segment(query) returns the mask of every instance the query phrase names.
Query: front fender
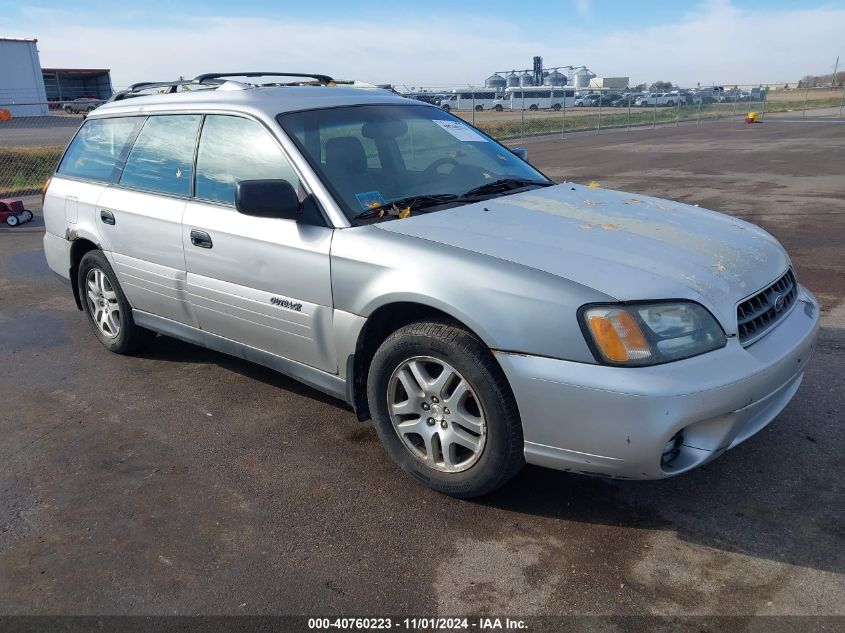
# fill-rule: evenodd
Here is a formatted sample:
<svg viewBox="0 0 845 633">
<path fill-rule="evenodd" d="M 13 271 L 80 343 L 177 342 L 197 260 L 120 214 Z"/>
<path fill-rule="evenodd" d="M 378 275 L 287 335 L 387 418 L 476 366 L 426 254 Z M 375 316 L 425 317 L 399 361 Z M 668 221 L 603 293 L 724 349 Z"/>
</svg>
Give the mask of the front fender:
<svg viewBox="0 0 845 633">
<path fill-rule="evenodd" d="M 492 349 L 591 363 L 595 362 L 582 334 L 577 318 L 577 309 L 586 303 L 613 300 L 608 296 L 576 283 L 539 270 L 458 248 L 382 230 L 371 225 L 336 231 L 332 246 L 332 289 L 336 309 L 367 317 L 380 308 L 397 302 L 413 302 L 437 309 L 463 323 Z"/>
</svg>

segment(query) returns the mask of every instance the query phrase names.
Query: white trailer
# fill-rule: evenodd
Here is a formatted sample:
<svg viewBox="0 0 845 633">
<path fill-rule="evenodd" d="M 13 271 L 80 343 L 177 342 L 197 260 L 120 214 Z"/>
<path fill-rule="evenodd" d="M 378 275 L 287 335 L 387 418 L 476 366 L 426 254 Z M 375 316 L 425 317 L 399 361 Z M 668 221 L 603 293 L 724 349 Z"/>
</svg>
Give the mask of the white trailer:
<svg viewBox="0 0 845 633">
<path fill-rule="evenodd" d="M 13 117 L 46 116 L 49 112 L 38 52 L 36 39 L 0 38 L 0 108 L 10 110 Z"/>
</svg>

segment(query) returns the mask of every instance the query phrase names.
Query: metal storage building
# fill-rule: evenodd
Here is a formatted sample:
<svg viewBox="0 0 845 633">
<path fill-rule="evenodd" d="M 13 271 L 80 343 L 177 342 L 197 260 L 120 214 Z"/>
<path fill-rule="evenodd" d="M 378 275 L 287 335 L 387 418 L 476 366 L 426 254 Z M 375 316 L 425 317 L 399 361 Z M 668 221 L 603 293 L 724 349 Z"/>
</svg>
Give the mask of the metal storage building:
<svg viewBox="0 0 845 633">
<path fill-rule="evenodd" d="M 0 37 L 0 108 L 9 109 L 14 117 L 31 116 L 43 116 L 49 114 L 45 89 L 40 64 L 36 39 L 10 38 Z"/>
<path fill-rule="evenodd" d="M 43 82 L 45 86 L 47 99 L 51 101 L 65 101 L 83 97 L 107 100 L 112 96 L 112 88 L 109 69 L 42 68 Z"/>
<path fill-rule="evenodd" d="M 589 87 L 592 88 L 606 89 L 623 90 L 627 88 L 630 82 L 629 77 L 592 77 L 589 82 Z"/>
</svg>

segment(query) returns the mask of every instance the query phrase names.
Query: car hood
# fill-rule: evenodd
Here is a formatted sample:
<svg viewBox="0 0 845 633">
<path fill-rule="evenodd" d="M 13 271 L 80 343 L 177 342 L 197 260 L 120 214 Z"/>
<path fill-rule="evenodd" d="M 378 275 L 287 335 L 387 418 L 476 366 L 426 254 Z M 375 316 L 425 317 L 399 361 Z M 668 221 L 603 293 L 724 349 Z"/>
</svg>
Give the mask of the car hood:
<svg viewBox="0 0 845 633">
<path fill-rule="evenodd" d="M 650 197 L 565 183 L 557 186 L 535 189 L 450 209 L 377 224 L 380 229 L 471 251 L 538 269 L 592 288 L 621 301 L 678 298 L 692 299 L 703 304 L 716 316 L 729 334 L 736 332 L 736 303 L 776 280 L 790 266 L 786 252 L 772 236 L 755 225 L 722 214 L 681 203 Z"/>
</svg>

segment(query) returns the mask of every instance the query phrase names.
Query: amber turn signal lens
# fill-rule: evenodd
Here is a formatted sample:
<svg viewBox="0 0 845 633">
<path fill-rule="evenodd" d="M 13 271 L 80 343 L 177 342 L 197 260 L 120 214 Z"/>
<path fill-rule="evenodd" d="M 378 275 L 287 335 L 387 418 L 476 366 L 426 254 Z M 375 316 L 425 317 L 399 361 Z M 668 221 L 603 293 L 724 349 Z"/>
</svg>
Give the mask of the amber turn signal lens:
<svg viewBox="0 0 845 633">
<path fill-rule="evenodd" d="M 612 362 L 623 362 L 648 359 L 652 354 L 652 350 L 635 320 L 629 313 L 619 310 L 608 310 L 604 315 L 589 315 L 588 324 L 594 340 L 605 358 Z"/>
<path fill-rule="evenodd" d="M 43 206 L 47 190 L 51 182 L 51 177 L 48 177 L 45 182 L 42 188 L 41 193 L 41 197 L 42 207 L 43 209 Z"/>
</svg>

